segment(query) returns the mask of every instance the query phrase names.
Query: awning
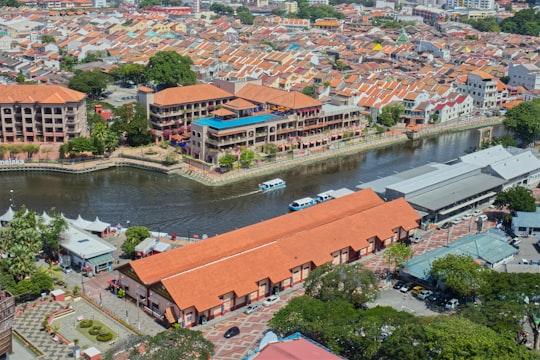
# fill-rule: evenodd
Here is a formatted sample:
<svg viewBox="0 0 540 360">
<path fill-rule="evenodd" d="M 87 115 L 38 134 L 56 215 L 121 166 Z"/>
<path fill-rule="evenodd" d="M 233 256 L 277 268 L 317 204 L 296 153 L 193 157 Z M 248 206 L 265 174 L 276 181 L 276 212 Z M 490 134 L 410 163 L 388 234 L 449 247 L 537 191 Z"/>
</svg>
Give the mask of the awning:
<svg viewBox="0 0 540 360">
<path fill-rule="evenodd" d="M 169 307 L 165 309 L 165 317 L 169 323 L 173 324 L 173 323 L 177 322 L 177 320 L 173 313 L 172 308 L 173 307 Z"/>
<path fill-rule="evenodd" d="M 107 254 L 106 254 L 94 257 L 95 258 L 87 259 L 86 261 L 93 266 L 97 266 L 114 262 L 115 260 L 113 256 L 109 253 Z"/>
<path fill-rule="evenodd" d="M 439 212 L 440 215 L 445 215 L 454 211 L 475 203 L 476 202 L 496 195 L 496 192 L 490 192 L 486 194 L 463 203 L 461 203 L 451 208 L 440 211 Z"/>
<path fill-rule="evenodd" d="M 113 287 L 119 289 L 117 288 L 121 288 L 120 287 L 116 280 L 110 280 L 106 283 L 109 285 Z"/>
</svg>

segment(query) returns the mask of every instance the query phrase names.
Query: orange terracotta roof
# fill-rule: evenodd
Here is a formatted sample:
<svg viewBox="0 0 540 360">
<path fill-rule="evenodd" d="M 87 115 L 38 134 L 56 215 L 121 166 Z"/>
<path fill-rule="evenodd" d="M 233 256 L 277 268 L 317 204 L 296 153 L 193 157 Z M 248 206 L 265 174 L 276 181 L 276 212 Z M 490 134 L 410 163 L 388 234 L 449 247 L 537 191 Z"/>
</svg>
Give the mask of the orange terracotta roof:
<svg viewBox="0 0 540 360">
<path fill-rule="evenodd" d="M 154 104 L 161 106 L 173 105 L 178 104 L 193 103 L 215 99 L 232 98 L 234 95 L 213 85 L 209 84 L 196 84 L 196 85 L 168 88 L 158 92 L 154 96 Z"/>
<path fill-rule="evenodd" d="M 403 198 L 385 203 L 369 188 L 344 197 L 306 209 L 301 212 L 289 214 L 193 244 L 164 253 L 132 262 L 131 265 L 140 279 L 146 278 L 145 273 L 159 271 L 164 275 L 167 264 L 185 269 L 169 276 L 163 276 L 161 281 L 179 308 L 185 309 L 194 305 L 199 312 L 221 305 L 220 296 L 232 291 L 239 297 L 246 295 L 257 290 L 257 282 L 268 278 L 274 283 L 290 278 L 292 268 L 311 262 L 318 266 L 332 260 L 331 252 L 350 247 L 355 251 L 368 247 L 368 239 L 374 238 L 387 239 L 392 237 L 395 229 L 411 230 L 418 227 L 419 215 Z M 192 260 L 191 256 L 196 253 L 201 257 L 202 266 L 178 266 Z M 217 250 L 230 248 L 227 253 L 222 253 L 220 257 L 215 254 L 215 245 L 220 245 Z M 198 245 L 199 250 L 189 249 Z"/>
<path fill-rule="evenodd" d="M 228 116 L 235 115 L 235 113 L 229 110 L 225 109 L 221 108 L 223 109 L 217 109 L 211 113 L 217 116 Z"/>
<path fill-rule="evenodd" d="M 36 102 L 48 104 L 62 104 L 68 102 L 80 102 L 86 98 L 86 94 L 64 87 L 57 85 L 27 85 L 0 85 L 0 104 L 11 104 L 15 102 L 24 103 L 36 103 Z"/>
<path fill-rule="evenodd" d="M 241 110 L 257 108 L 257 106 L 250 102 L 246 100 L 239 98 L 232 100 L 222 105 L 226 108 L 237 110 Z"/>
</svg>

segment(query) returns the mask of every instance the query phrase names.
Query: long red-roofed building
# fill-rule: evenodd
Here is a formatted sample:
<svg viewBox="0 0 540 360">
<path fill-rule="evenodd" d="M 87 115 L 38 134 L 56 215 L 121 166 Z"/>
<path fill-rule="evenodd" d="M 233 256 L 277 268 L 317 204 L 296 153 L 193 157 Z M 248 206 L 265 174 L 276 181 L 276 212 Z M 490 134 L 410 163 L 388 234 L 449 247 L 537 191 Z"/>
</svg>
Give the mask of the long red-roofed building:
<svg viewBox="0 0 540 360">
<path fill-rule="evenodd" d="M 170 323 L 177 322 L 188 328 L 206 320 L 211 319 L 304 281 L 312 269 L 328 262 L 336 264 L 351 262 L 398 241 L 406 239 L 419 224 L 420 216 L 403 198 L 384 203 L 370 188 L 325 203 L 236 230 L 183 247 L 150 257 L 134 261 L 118 268 L 120 274 L 119 283 L 129 296 L 134 298 L 156 317 L 164 317 Z"/>
</svg>

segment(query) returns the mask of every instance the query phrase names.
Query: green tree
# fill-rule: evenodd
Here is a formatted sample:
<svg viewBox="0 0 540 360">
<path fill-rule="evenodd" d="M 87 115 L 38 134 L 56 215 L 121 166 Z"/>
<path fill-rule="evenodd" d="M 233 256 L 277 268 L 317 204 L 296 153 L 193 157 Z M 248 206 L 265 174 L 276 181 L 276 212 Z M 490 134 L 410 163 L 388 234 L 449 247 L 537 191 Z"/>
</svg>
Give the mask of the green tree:
<svg viewBox="0 0 540 360">
<path fill-rule="evenodd" d="M 75 75 L 70 79 L 68 83 L 68 87 L 74 90 L 76 90 L 87 94 L 90 98 L 95 99 L 101 95 L 106 89 L 107 85 L 110 81 L 110 77 L 102 72 L 98 70 L 92 71 L 79 71 L 81 70 L 75 72 Z"/>
<path fill-rule="evenodd" d="M 61 214 L 56 211 L 55 208 L 51 208 L 48 213 L 50 220 L 45 221 L 40 216 L 38 223 L 38 228 L 40 233 L 43 246 L 43 251 L 52 259 L 58 259 L 58 254 L 60 247 L 61 235 L 64 233 L 68 226 L 66 221 Z"/>
<path fill-rule="evenodd" d="M 21 72 L 19 72 L 16 77 L 16 82 L 20 84 L 24 84 L 26 81 L 25 75 Z"/>
<path fill-rule="evenodd" d="M 302 93 L 308 96 L 313 97 L 314 97 L 315 93 L 315 91 L 314 86 L 310 85 L 307 86 L 302 89 Z"/>
<path fill-rule="evenodd" d="M 433 260 L 430 271 L 430 276 L 444 286 L 460 296 L 474 296 L 485 283 L 484 268 L 474 261 L 472 257 L 468 255 L 463 255 L 449 254 L 443 257 Z"/>
<path fill-rule="evenodd" d="M 510 80 L 510 77 L 508 75 L 504 75 L 506 76 L 503 76 L 500 78 L 501 82 L 505 83 L 503 84 L 508 84 Z"/>
<path fill-rule="evenodd" d="M 152 7 L 161 5 L 161 1 L 159 0 L 143 0 L 141 1 L 140 1 L 137 7 L 140 8 L 150 8 Z"/>
<path fill-rule="evenodd" d="M 125 234 L 126 238 L 122 244 L 121 248 L 124 253 L 131 258 L 134 256 L 135 247 L 146 238 L 150 237 L 150 233 L 147 227 L 141 226 L 132 226 L 127 229 Z"/>
<path fill-rule="evenodd" d="M 399 121 L 400 115 L 404 113 L 404 106 L 401 104 L 391 104 L 383 107 L 380 115 L 379 120 L 381 124 L 390 127 L 394 125 Z"/>
<path fill-rule="evenodd" d="M 125 350 L 129 351 L 129 359 L 136 360 L 172 360 L 181 359 L 206 360 L 212 357 L 216 351 L 213 343 L 205 339 L 202 332 L 194 330 L 178 328 L 174 328 L 170 331 L 164 331 L 159 333 L 152 337 L 148 336 L 133 338 L 130 344 L 120 344 L 107 352 L 105 359 L 112 359 L 115 353 Z M 147 345 L 143 354 L 140 353 L 138 344 L 143 343 Z"/>
<path fill-rule="evenodd" d="M 27 144 L 23 145 L 23 151 L 24 151 L 28 154 L 28 158 L 32 159 L 33 154 L 39 152 L 40 146 L 41 145 L 35 144 Z"/>
<path fill-rule="evenodd" d="M 78 60 L 77 58 L 73 56 L 68 54 L 61 58 L 60 65 L 60 67 L 62 70 L 71 71 L 69 72 L 73 71 L 74 67 L 78 62 Z"/>
<path fill-rule="evenodd" d="M 268 143 L 265 148 L 265 153 L 269 155 L 271 158 L 275 158 L 276 155 L 278 151 L 278 148 L 276 144 L 272 143 Z"/>
<path fill-rule="evenodd" d="M 136 147 L 137 146 L 146 145 L 152 142 L 152 136 L 148 127 L 148 122 L 146 118 L 146 111 L 142 105 L 138 103 L 126 104 L 114 110 L 114 112 L 116 119 L 110 128 L 111 131 L 115 134 L 123 134 L 127 136 L 127 141 L 128 145 Z"/>
<path fill-rule="evenodd" d="M 145 73 L 146 79 L 150 80 L 166 88 L 169 87 L 191 85 L 196 83 L 196 74 L 192 71 L 190 67 L 193 63 L 189 57 L 180 55 L 174 51 L 160 51 L 150 58 L 147 65 L 146 64 Z"/>
<path fill-rule="evenodd" d="M 540 99 L 533 99 L 535 100 L 520 103 L 520 104 L 508 110 L 503 121 L 505 128 L 514 133 L 516 137 L 522 141 L 524 145 L 534 144 L 538 138 L 540 131 L 540 111 Z"/>
<path fill-rule="evenodd" d="M 236 157 L 232 154 L 230 153 L 226 153 L 226 154 L 219 158 L 219 160 L 218 160 L 220 165 L 228 169 L 232 169 L 233 164 L 236 162 Z"/>
<path fill-rule="evenodd" d="M 247 149 L 245 149 L 240 152 L 240 158 L 239 160 L 241 165 L 246 168 L 249 168 L 253 162 L 255 157 L 255 153 L 251 150 Z"/>
<path fill-rule="evenodd" d="M 61 155 L 69 155 L 69 157 L 75 157 L 79 156 L 83 153 L 90 152 L 97 155 L 98 151 L 92 138 L 77 137 L 62 145 L 60 149 Z"/>
<path fill-rule="evenodd" d="M 507 338 L 486 327 L 459 316 L 438 316 L 432 317 L 419 318 L 417 323 L 413 322 L 396 329 L 381 346 L 377 359 L 401 359 L 405 360 L 424 359 L 534 359 L 534 355 L 525 348 L 516 344 L 513 340 Z"/>
<path fill-rule="evenodd" d="M 46 34 L 41 36 L 41 42 L 45 44 L 48 43 L 52 43 L 56 42 L 56 41 L 55 37 L 51 35 Z"/>
<path fill-rule="evenodd" d="M 97 149 L 103 149 L 98 153 L 103 154 L 105 150 L 109 152 L 109 153 L 115 149 L 119 142 L 118 135 L 110 129 L 107 123 L 101 120 L 100 121 L 92 123 L 91 128 L 91 136 L 94 140 L 94 143 Z"/>
<path fill-rule="evenodd" d="M 525 188 L 520 186 L 516 186 L 505 190 L 498 193 L 496 198 L 494 202 L 494 205 L 499 207 L 508 206 L 508 208 L 513 214 L 517 211 L 532 212 L 536 212 L 536 206 L 535 199 L 531 193 Z"/>
<path fill-rule="evenodd" d="M 498 137 L 494 137 L 492 140 L 491 145 L 493 146 L 497 145 L 501 145 L 504 147 L 516 147 L 517 143 L 515 139 L 511 134 L 506 133 Z"/>
<path fill-rule="evenodd" d="M 412 258 L 413 254 L 413 249 L 402 242 L 398 242 L 388 247 L 385 251 L 383 255 L 383 259 L 384 263 L 393 268 L 397 270 L 403 263 Z"/>
<path fill-rule="evenodd" d="M 377 281 L 373 272 L 367 269 L 363 268 L 362 264 L 338 265 L 334 267 L 330 262 L 318 267 L 311 272 L 304 283 L 305 293 L 310 296 L 325 302 L 331 302 L 337 300 L 342 300 L 347 301 L 358 307 L 377 298 L 379 294 Z"/>
<path fill-rule="evenodd" d="M 15 212 L 14 218 L 4 227 L 0 228 L 0 239 L 4 239 L 0 249 L 0 253 L 9 255 L 5 260 L 8 265 L 8 271 L 17 282 L 34 274 L 36 270 L 35 260 L 35 256 L 42 248 L 42 242 L 40 234 L 37 228 L 36 217 L 35 212 L 30 212 L 23 206 L 19 211 Z"/>
<path fill-rule="evenodd" d="M 242 24 L 246 24 L 251 25 L 253 24 L 254 17 L 250 10 L 247 7 L 241 6 L 236 9 L 236 12 Z"/>
</svg>

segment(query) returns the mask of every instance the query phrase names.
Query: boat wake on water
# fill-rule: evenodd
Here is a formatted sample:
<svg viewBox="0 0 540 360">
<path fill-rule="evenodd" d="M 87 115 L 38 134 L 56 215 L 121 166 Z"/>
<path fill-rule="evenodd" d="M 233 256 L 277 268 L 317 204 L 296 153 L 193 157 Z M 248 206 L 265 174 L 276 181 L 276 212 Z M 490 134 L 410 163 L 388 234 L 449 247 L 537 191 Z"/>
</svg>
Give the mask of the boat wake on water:
<svg viewBox="0 0 540 360">
<path fill-rule="evenodd" d="M 257 190 L 252 191 L 245 193 L 239 194 L 228 197 L 227 197 L 221 200 L 228 200 L 243 197 L 263 192 L 263 191 L 259 189 Z"/>
</svg>

